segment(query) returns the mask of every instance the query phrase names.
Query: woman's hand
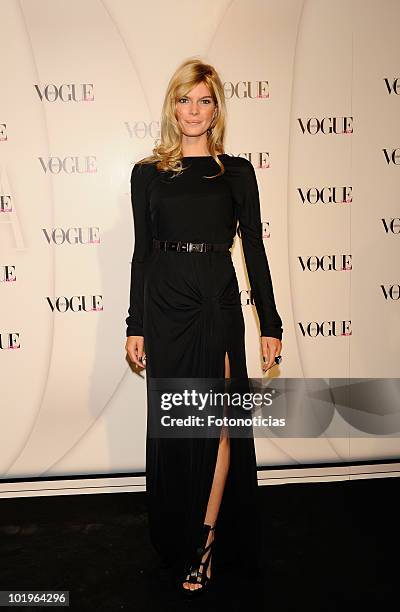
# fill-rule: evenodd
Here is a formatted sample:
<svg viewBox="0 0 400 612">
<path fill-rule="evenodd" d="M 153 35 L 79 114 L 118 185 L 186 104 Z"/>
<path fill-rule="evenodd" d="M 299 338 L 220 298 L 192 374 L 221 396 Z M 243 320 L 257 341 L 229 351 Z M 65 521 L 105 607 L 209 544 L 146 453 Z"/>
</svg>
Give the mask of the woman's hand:
<svg viewBox="0 0 400 612">
<path fill-rule="evenodd" d="M 282 344 L 281 340 L 273 337 L 261 336 L 262 351 L 264 362 L 262 369 L 264 373 L 271 367 L 275 364 L 275 357 L 281 354 Z"/>
<path fill-rule="evenodd" d="M 144 336 L 128 336 L 126 342 L 125 348 L 127 352 L 129 360 L 136 365 L 141 368 L 146 368 L 146 356 L 144 346 Z"/>
</svg>

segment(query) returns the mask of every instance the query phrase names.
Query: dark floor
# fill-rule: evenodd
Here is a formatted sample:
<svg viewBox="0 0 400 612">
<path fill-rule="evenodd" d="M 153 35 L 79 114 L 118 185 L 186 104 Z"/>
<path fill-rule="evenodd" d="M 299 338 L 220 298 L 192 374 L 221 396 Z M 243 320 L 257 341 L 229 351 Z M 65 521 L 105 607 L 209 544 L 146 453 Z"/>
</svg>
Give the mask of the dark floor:
<svg viewBox="0 0 400 612">
<path fill-rule="evenodd" d="M 128 493 L 9 499 L 0 499 L 0 589 L 70 590 L 70 608 L 87 612 L 127 610 L 138 612 L 144 611 L 231 610 L 285 612 L 349 610 L 387 609 L 390 596 L 398 594 L 398 554 L 400 513 L 396 495 L 399 491 L 399 478 L 386 478 L 338 482 L 266 486 L 258 488 L 266 520 L 264 577 L 253 584 L 242 583 L 239 576 L 222 576 L 208 596 L 201 597 L 198 603 L 181 599 L 169 584 L 161 581 L 158 574 L 157 561 L 148 540 L 144 493 Z M 30 611 L 43 608 L 24 607 Z"/>
</svg>

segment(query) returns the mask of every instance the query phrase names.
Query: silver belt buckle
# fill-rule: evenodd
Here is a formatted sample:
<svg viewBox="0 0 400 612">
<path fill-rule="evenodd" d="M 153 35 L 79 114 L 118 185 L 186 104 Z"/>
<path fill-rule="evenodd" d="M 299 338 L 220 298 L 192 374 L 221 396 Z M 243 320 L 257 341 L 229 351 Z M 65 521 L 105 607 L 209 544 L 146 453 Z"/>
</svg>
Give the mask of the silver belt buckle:
<svg viewBox="0 0 400 612">
<path fill-rule="evenodd" d="M 190 251 L 199 252 L 203 252 L 203 249 L 204 243 L 190 243 Z"/>
</svg>

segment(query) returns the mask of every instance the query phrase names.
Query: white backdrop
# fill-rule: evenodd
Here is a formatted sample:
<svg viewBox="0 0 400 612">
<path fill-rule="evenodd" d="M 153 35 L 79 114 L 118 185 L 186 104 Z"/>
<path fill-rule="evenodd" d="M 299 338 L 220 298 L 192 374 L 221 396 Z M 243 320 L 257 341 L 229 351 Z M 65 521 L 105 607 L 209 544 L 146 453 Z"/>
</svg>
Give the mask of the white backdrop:
<svg viewBox="0 0 400 612">
<path fill-rule="evenodd" d="M 400 4 L 395 0 L 235 0 L 159 1 L 113 0 L 2 0 L 0 50 L 2 91 L 0 98 L 0 369 L 2 380 L 0 423 L 0 473 L 2 478 L 144 471 L 146 406 L 145 379 L 130 370 L 124 352 L 133 233 L 129 180 L 133 163 L 150 152 L 158 135 L 160 110 L 167 82 L 179 62 L 195 55 L 215 65 L 225 85 L 229 119 L 226 152 L 248 157 L 255 166 L 260 190 L 264 236 L 278 308 L 284 322 L 283 363 L 271 375 L 289 377 L 399 377 L 400 106 L 399 35 Z M 399 439 L 337 439 L 256 440 L 259 465 L 332 462 L 400 457 Z M 249 376 L 262 377 L 258 326 L 238 237 L 233 255 L 239 281 L 247 331 L 246 340 Z"/>
</svg>

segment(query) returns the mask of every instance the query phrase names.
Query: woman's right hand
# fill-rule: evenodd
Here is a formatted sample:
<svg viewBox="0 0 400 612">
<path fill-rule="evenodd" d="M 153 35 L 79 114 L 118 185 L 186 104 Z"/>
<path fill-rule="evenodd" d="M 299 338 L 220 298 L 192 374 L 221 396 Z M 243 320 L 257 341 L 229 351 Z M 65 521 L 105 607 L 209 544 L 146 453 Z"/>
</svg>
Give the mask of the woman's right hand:
<svg viewBox="0 0 400 612">
<path fill-rule="evenodd" d="M 129 360 L 136 365 L 141 368 L 146 368 L 146 356 L 144 346 L 144 336 L 128 336 L 127 338 L 125 347 Z"/>
</svg>

